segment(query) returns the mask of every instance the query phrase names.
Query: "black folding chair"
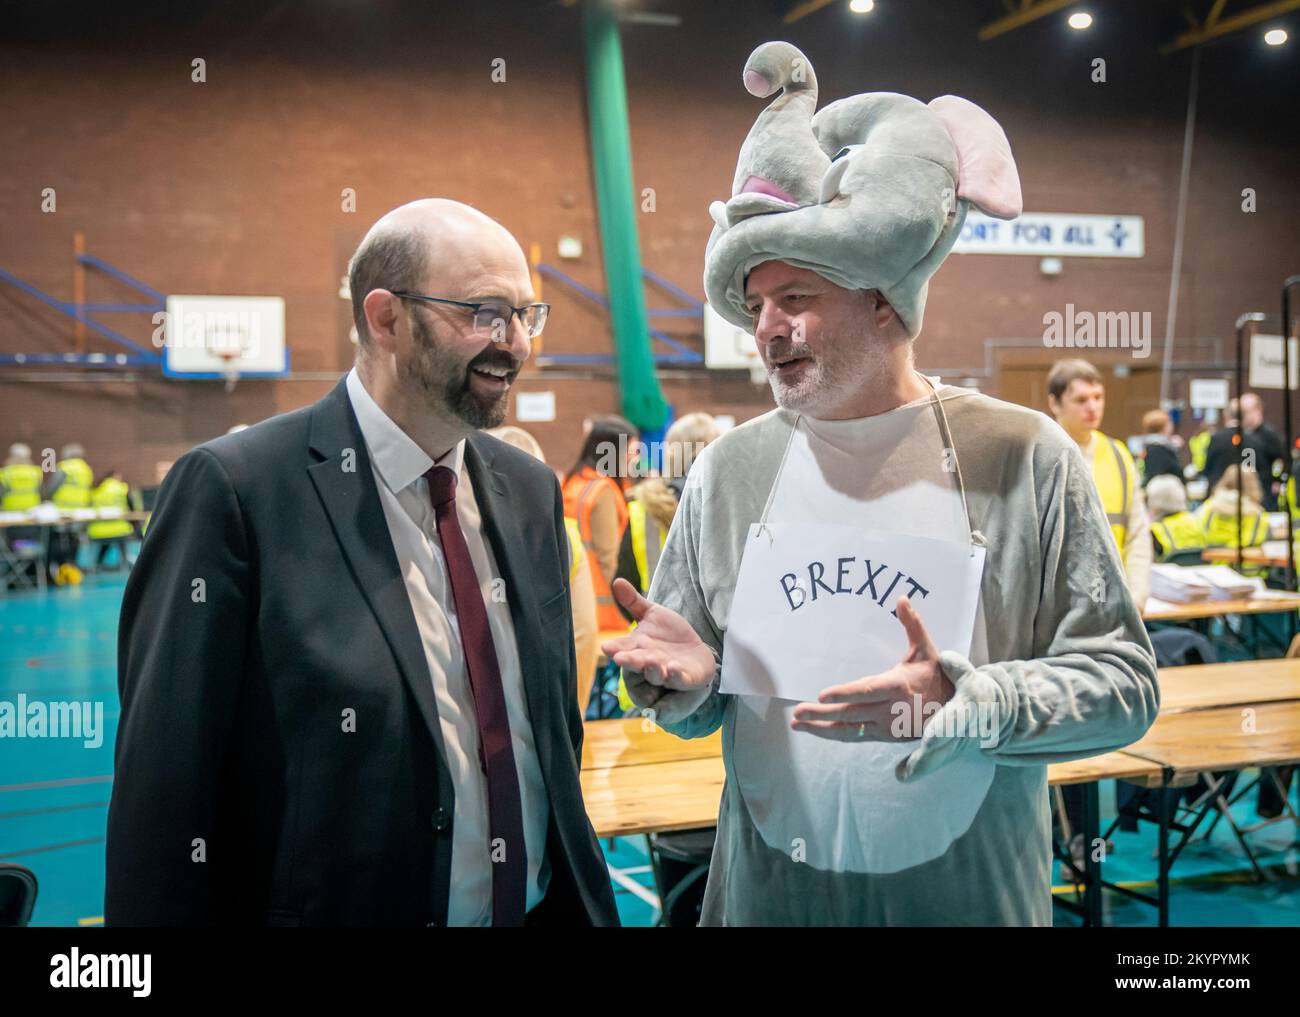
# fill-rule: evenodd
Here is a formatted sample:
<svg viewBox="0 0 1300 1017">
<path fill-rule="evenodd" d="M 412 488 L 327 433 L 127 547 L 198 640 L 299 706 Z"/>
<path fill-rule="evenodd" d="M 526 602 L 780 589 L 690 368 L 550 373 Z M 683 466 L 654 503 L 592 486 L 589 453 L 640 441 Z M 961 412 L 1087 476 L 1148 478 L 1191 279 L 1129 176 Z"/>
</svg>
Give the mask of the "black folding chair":
<svg viewBox="0 0 1300 1017">
<path fill-rule="evenodd" d="M 657 924 L 672 927 L 693 927 L 698 926 L 706 881 L 716 836 L 716 828 L 649 834 L 650 861 L 657 892 L 661 902 L 661 916 Z"/>
<path fill-rule="evenodd" d="M 27 925 L 31 917 L 37 896 L 38 886 L 35 874 L 29 869 L 18 864 L 0 862 L 0 927 L 22 927 Z"/>
<path fill-rule="evenodd" d="M 1204 565 L 1203 548 L 1186 548 L 1172 551 L 1161 557 L 1160 562 L 1170 564 L 1185 566 Z"/>
</svg>

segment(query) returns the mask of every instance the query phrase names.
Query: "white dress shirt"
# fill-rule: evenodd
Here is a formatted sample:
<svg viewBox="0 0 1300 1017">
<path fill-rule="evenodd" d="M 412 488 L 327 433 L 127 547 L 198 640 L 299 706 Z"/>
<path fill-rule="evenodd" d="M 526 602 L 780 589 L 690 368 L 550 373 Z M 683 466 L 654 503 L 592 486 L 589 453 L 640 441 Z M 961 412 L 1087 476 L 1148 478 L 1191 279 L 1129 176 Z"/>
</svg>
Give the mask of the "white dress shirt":
<svg viewBox="0 0 1300 1017">
<path fill-rule="evenodd" d="M 346 379 L 347 390 L 365 441 L 394 549 L 417 623 L 433 687 L 455 795 L 448 921 L 450 925 L 490 925 L 492 911 L 490 844 L 486 777 L 479 762 L 479 732 L 450 583 L 424 474 L 436 463 L 373 401 L 354 367 Z M 528 857 L 527 908 L 531 910 L 544 896 L 550 873 L 545 856 L 549 806 L 524 693 L 519 655 L 503 581 L 484 533 L 474 490 L 464 465 L 464 439 L 436 462 L 457 472 L 456 513 L 479 580 L 500 669 L 520 789 L 525 843 Z"/>
</svg>

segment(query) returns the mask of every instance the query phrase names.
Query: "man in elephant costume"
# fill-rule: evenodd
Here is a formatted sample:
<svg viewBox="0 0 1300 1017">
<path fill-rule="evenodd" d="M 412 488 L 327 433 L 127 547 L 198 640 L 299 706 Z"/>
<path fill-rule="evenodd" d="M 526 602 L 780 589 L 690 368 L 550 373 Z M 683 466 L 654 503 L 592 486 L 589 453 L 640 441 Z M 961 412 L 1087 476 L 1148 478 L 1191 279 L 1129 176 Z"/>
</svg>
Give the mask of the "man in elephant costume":
<svg viewBox="0 0 1300 1017">
<path fill-rule="evenodd" d="M 889 92 L 843 98 L 816 113 L 817 80 L 805 56 L 785 42 L 755 49 L 744 68 L 744 86 L 759 98 L 776 94 L 743 143 L 729 201 L 714 203 L 704 279 L 709 302 L 724 318 L 754 334 L 778 408 L 734 428 L 696 459 L 647 598 L 620 580 L 614 592 L 640 623 L 630 635 L 605 644 L 641 712 L 681 738 L 703 737 L 720 728 L 727 777 L 703 908 L 703 924 L 893 925 L 914 924 L 1050 925 L 1050 821 L 1046 766 L 1120 748 L 1139 738 L 1157 716 L 1159 697 L 1153 656 L 1087 468 L 1070 438 L 1046 415 L 927 379 L 912 367 L 929 282 L 958 237 L 970 205 L 1005 220 L 1021 213 L 1019 179 L 1006 136 L 986 111 L 953 95 L 927 103 Z"/>
</svg>

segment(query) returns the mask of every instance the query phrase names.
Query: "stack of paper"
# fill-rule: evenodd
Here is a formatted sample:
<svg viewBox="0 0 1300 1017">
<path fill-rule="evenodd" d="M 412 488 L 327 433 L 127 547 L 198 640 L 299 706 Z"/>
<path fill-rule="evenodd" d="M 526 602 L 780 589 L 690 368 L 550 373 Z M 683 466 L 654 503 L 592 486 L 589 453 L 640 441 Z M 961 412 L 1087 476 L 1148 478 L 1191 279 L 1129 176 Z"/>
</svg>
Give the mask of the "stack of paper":
<svg viewBox="0 0 1300 1017">
<path fill-rule="evenodd" d="M 1199 576 L 1197 568 L 1165 564 L 1152 564 L 1151 569 L 1151 595 L 1163 601 L 1178 604 L 1194 603 L 1211 599 L 1215 594 L 1215 589 L 1208 581 Z"/>
<path fill-rule="evenodd" d="M 1218 564 L 1192 567 L 1193 571 L 1213 588 L 1213 599 L 1227 600 L 1248 598 L 1255 592 L 1260 584 L 1242 575 L 1227 565 Z"/>
</svg>

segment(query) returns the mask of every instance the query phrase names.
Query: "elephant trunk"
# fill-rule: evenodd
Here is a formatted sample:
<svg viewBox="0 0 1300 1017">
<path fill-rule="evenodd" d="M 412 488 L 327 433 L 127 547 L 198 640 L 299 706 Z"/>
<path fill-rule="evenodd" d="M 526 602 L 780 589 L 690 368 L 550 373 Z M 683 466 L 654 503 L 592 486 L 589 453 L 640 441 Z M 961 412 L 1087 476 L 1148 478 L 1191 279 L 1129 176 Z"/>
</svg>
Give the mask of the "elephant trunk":
<svg viewBox="0 0 1300 1017">
<path fill-rule="evenodd" d="M 743 78 L 747 91 L 762 98 L 781 91 L 756 120 L 742 147 L 733 184 L 733 199 L 743 194 L 768 196 L 787 207 L 807 205 L 818 201 L 818 184 L 829 163 L 813 135 L 812 122 L 818 95 L 816 75 L 809 60 L 794 46 L 785 42 L 769 42 L 755 49 L 746 63 Z M 748 200 L 737 204 L 736 209 L 747 213 L 776 210 Z"/>
</svg>

